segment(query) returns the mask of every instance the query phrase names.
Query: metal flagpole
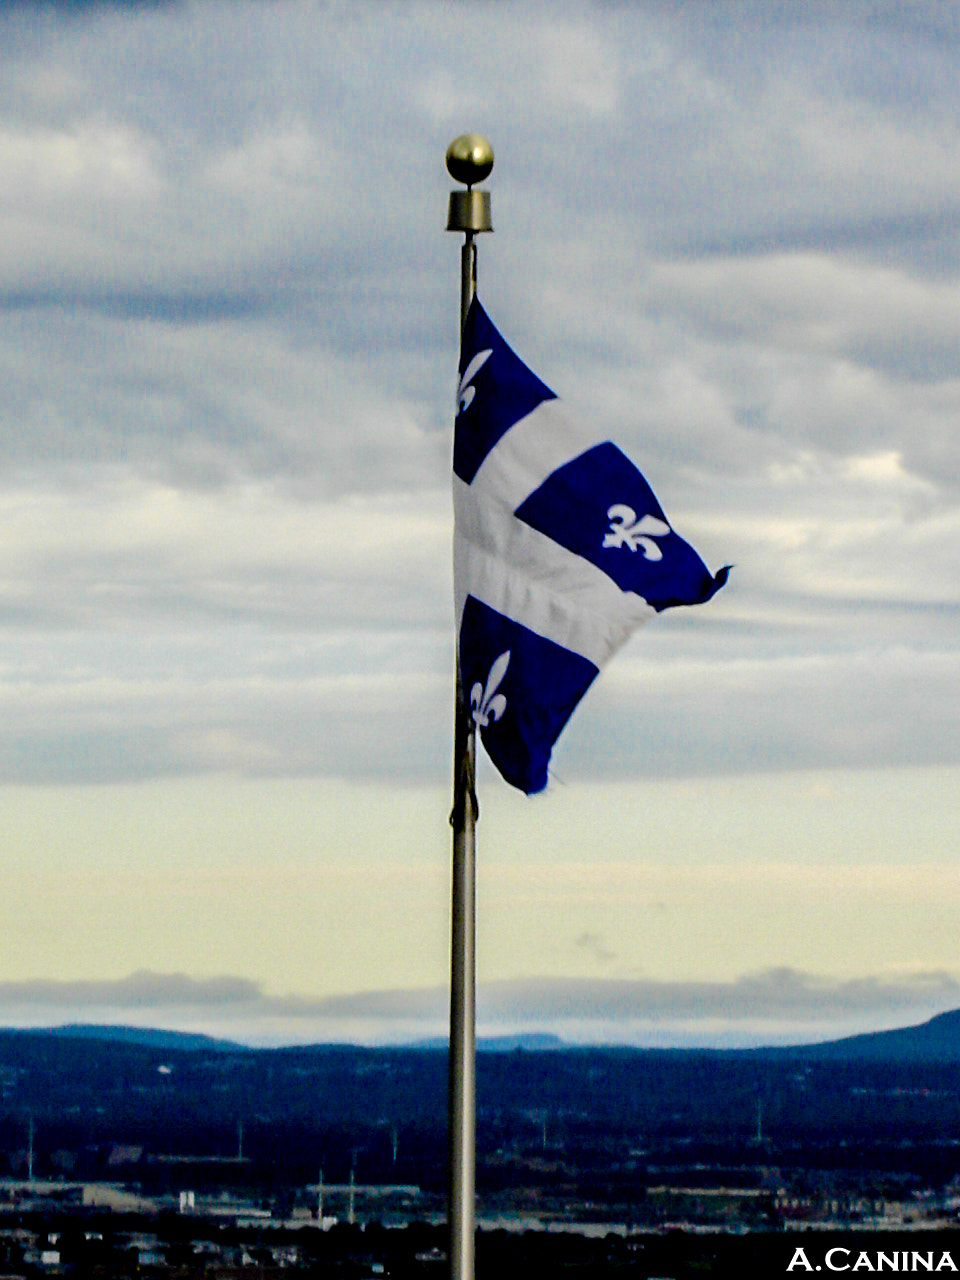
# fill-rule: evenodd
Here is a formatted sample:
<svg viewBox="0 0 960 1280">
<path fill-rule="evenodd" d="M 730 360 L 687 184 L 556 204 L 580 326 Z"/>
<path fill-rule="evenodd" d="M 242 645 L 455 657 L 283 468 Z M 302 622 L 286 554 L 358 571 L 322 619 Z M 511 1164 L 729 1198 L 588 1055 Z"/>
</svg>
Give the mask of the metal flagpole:
<svg viewBox="0 0 960 1280">
<path fill-rule="evenodd" d="M 448 1175 L 448 1255 L 450 1280 L 474 1280 L 475 1222 L 476 1010 L 475 975 L 475 827 L 478 811 L 475 787 L 476 729 L 464 699 L 457 660 L 455 720 L 452 881 L 451 910 L 451 962 L 448 1109 L 449 1170 Z M 493 169 L 493 151 L 486 140 L 475 134 L 464 134 L 451 143 L 446 155 L 447 172 L 467 189 L 450 192 L 447 230 L 465 233 L 461 254 L 461 292 L 460 329 L 462 335 L 468 308 L 476 290 L 476 233 L 492 231 L 490 193 L 474 189 Z"/>
</svg>

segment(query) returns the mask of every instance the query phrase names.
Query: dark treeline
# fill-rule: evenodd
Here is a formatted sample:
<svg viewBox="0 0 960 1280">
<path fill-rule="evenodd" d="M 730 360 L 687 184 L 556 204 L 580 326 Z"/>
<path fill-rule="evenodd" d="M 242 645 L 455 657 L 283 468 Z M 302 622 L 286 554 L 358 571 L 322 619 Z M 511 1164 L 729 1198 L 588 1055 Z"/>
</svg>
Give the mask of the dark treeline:
<svg viewBox="0 0 960 1280">
<path fill-rule="evenodd" d="M 327 1179 L 394 1182 L 441 1188 L 446 1119 L 446 1056 L 444 1050 L 317 1047 L 267 1051 L 218 1046 L 186 1049 L 37 1033 L 2 1032 L 0 1036 L 0 1173 L 14 1174 L 23 1161 L 28 1120 L 32 1116 L 36 1176 L 104 1177 L 117 1162 L 117 1146 L 128 1146 L 140 1183 L 160 1188 L 175 1177 L 164 1156 L 206 1157 L 209 1181 L 230 1181 L 231 1162 L 243 1153 L 243 1176 L 265 1180 L 314 1181 L 321 1158 Z M 519 1050 L 480 1054 L 478 1066 L 478 1150 L 481 1178 L 507 1185 L 517 1175 L 503 1153 L 542 1157 L 544 1180 L 558 1157 L 582 1170 L 623 1164 L 662 1167 L 694 1163 L 722 1168 L 759 1164 L 764 1143 L 794 1167 L 895 1169 L 939 1183 L 957 1175 L 960 1164 L 960 1062 L 870 1060 L 799 1053 L 650 1052 L 608 1049 Z"/>
</svg>

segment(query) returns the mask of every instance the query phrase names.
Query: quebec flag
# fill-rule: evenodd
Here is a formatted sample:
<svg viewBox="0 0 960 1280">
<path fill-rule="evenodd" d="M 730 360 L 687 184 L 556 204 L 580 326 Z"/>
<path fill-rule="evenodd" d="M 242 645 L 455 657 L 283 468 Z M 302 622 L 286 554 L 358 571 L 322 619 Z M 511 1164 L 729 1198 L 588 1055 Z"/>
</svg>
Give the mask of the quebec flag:
<svg viewBox="0 0 960 1280">
<path fill-rule="evenodd" d="M 590 443 L 563 412 L 554 393 L 515 355 L 474 297 L 464 326 L 454 446 L 454 581 L 460 677 L 465 700 L 489 756 L 507 781 L 528 794 L 544 789 L 553 744 L 600 669 L 641 623 L 666 608 L 705 602 L 726 583 L 729 565 L 712 576 L 693 548 L 673 531 L 645 478 L 613 443 Z"/>
</svg>

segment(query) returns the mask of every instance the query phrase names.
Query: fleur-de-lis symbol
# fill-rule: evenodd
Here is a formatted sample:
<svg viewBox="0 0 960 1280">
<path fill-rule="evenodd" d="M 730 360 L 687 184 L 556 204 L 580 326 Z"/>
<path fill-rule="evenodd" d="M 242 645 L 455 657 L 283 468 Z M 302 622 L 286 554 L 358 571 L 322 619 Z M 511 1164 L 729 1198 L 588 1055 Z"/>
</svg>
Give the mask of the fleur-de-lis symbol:
<svg viewBox="0 0 960 1280">
<path fill-rule="evenodd" d="M 652 539 L 656 537 L 662 537 L 670 532 L 670 525 L 655 517 L 647 515 L 638 520 L 635 511 L 627 504 L 615 504 L 609 508 L 607 515 L 611 523 L 602 543 L 604 548 L 627 547 L 632 553 L 642 548 L 645 559 L 659 561 L 663 556 L 662 550 Z"/>
<path fill-rule="evenodd" d="M 462 375 L 457 392 L 458 404 L 457 415 L 465 410 L 472 402 L 476 393 L 476 389 L 472 384 L 472 380 L 480 369 L 492 355 L 492 349 L 486 349 L 477 353 L 468 364 Z"/>
<path fill-rule="evenodd" d="M 496 692 L 504 677 L 508 666 L 511 654 L 509 650 L 501 654 L 492 664 L 485 687 L 478 681 L 472 686 L 470 698 L 473 719 L 480 728 L 487 727 L 491 722 L 501 719 L 506 709 L 507 701 L 505 696 Z"/>
</svg>

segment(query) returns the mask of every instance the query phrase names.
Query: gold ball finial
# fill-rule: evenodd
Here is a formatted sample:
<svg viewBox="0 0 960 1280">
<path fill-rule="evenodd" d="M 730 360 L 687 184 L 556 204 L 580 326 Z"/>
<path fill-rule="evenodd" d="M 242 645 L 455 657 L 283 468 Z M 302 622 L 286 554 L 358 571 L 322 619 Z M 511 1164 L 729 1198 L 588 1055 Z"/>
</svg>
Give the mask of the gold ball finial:
<svg viewBox="0 0 960 1280">
<path fill-rule="evenodd" d="M 446 153 L 446 166 L 450 175 L 454 180 L 470 186 L 482 181 L 491 173 L 494 162 L 494 155 L 492 147 L 488 141 L 479 134 L 469 133 L 458 136 L 449 146 Z"/>
</svg>

